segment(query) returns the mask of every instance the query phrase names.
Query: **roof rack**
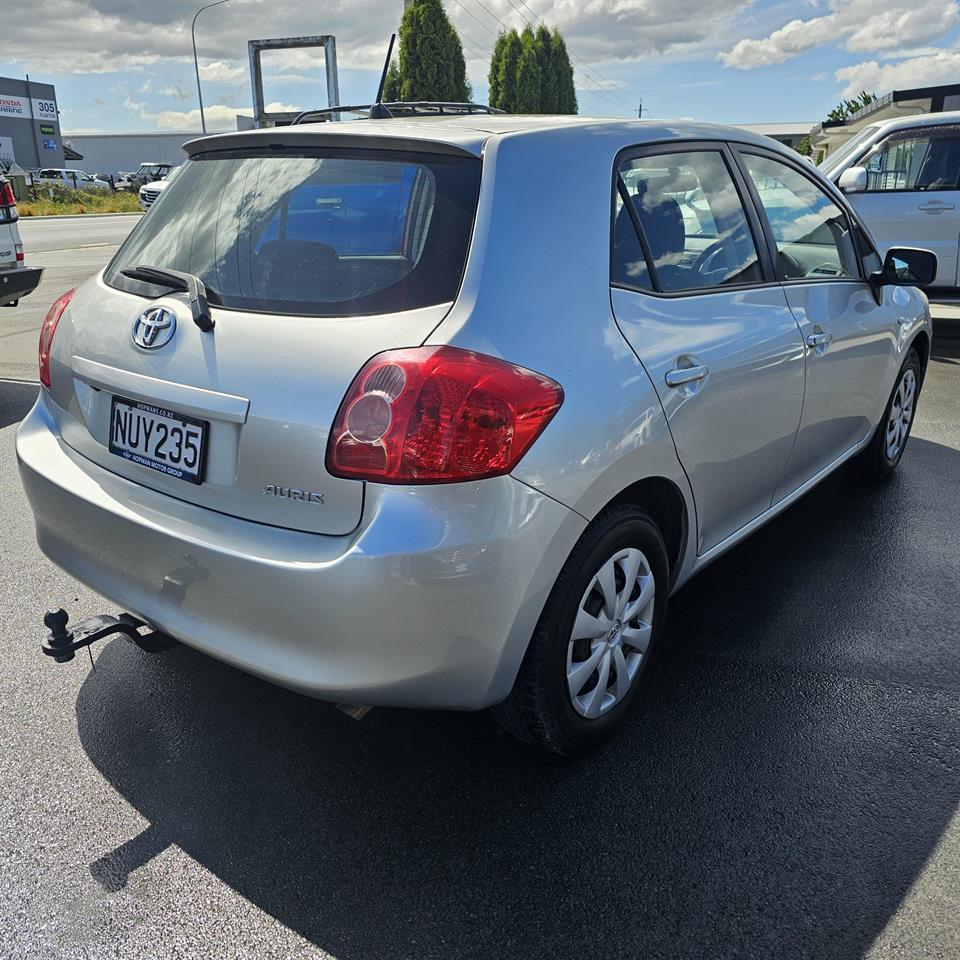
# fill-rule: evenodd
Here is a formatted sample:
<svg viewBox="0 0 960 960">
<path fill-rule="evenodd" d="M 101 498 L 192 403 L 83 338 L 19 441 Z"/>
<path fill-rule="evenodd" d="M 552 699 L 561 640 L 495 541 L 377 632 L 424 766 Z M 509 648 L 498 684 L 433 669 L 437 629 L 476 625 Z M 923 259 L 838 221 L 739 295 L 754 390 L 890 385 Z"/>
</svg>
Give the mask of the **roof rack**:
<svg viewBox="0 0 960 960">
<path fill-rule="evenodd" d="M 341 105 L 301 112 L 293 121 L 293 125 L 310 122 L 329 122 L 339 114 L 348 113 L 361 117 L 378 119 L 424 116 L 486 114 L 502 114 L 506 111 L 481 104 L 460 102 L 422 101 L 399 101 L 347 106 Z"/>
</svg>

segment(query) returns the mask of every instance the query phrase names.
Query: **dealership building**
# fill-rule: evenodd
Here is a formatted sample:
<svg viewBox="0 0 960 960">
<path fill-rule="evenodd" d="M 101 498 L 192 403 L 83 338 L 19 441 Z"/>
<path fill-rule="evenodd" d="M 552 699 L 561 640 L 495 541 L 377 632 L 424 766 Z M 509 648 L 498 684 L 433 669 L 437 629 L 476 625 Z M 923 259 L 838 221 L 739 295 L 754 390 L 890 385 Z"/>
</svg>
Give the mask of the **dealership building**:
<svg viewBox="0 0 960 960">
<path fill-rule="evenodd" d="M 65 167 L 64 149 L 61 136 L 55 88 L 50 84 L 33 82 L 28 79 L 0 77 L 0 162 L 7 169 L 15 162 L 24 169 L 36 169 L 42 167 Z"/>
</svg>

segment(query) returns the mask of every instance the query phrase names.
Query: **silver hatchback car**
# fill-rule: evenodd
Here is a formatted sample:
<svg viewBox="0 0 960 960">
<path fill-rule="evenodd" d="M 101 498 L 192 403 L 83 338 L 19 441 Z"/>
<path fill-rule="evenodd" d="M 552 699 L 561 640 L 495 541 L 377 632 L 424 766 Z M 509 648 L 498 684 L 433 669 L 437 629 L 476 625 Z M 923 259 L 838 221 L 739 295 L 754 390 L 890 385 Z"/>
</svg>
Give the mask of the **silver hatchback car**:
<svg viewBox="0 0 960 960">
<path fill-rule="evenodd" d="M 770 140 L 716 125 L 526 117 L 465 116 L 453 118 L 316 123 L 208 137 L 188 143 L 189 160 L 102 273 L 59 299 L 44 322 L 40 346 L 40 397 L 16 436 L 20 469 L 45 555 L 155 631 L 301 693 L 342 703 L 472 710 L 491 706 L 509 731 L 559 753 L 582 753 L 612 731 L 629 708 L 662 632 L 668 597 L 689 578 L 849 460 L 874 477 L 891 473 L 904 452 L 929 355 L 932 322 L 920 285 L 933 281 L 931 253 L 894 248 L 882 264 L 867 232 L 835 187 L 798 156 Z"/>
</svg>

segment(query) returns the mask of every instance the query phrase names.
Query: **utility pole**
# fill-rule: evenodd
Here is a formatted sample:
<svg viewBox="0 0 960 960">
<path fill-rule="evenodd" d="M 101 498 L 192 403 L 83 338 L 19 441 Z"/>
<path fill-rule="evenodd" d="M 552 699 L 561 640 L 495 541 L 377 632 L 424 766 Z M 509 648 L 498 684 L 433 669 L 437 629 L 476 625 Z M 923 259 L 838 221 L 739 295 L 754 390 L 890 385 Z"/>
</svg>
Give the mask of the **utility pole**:
<svg viewBox="0 0 960 960">
<path fill-rule="evenodd" d="M 642 98 L 639 103 L 638 110 L 638 119 L 642 119 L 643 105 Z"/>
</svg>

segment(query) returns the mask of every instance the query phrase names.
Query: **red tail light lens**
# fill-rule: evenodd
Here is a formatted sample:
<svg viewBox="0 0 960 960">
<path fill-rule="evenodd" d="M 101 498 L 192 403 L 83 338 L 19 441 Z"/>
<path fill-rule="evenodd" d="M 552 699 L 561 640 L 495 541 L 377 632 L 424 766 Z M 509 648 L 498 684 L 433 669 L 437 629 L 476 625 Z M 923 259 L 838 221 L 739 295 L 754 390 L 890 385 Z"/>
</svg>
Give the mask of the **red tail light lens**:
<svg viewBox="0 0 960 960">
<path fill-rule="evenodd" d="M 15 206 L 16 202 L 11 182 L 5 182 L 0 185 L 0 206 Z"/>
<path fill-rule="evenodd" d="M 59 297 L 50 308 L 42 324 L 39 341 L 39 380 L 48 390 L 51 386 L 50 371 L 50 352 L 55 331 L 61 317 L 76 291 L 74 288 Z"/>
<path fill-rule="evenodd" d="M 438 483 L 480 479 L 510 473 L 558 410 L 563 400 L 562 387 L 550 378 L 495 358 L 452 347 L 422 347 L 385 352 L 371 359 L 358 374 L 342 402 L 329 437 L 326 460 L 328 472 L 336 476 L 387 483 Z"/>
</svg>

